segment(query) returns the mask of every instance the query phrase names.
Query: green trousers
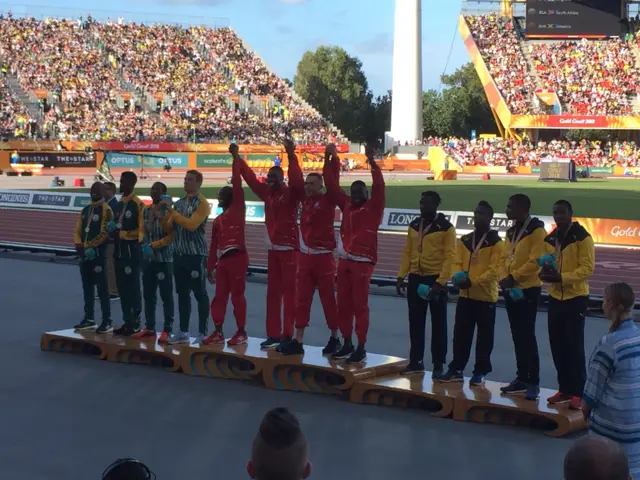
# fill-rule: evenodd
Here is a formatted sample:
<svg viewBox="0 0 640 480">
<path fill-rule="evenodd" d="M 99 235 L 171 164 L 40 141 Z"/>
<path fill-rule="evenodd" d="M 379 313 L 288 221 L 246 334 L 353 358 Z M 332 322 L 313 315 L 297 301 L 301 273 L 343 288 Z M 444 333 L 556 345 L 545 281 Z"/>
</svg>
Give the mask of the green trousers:
<svg viewBox="0 0 640 480">
<path fill-rule="evenodd" d="M 142 310 L 142 300 L 140 282 L 140 259 L 138 255 L 133 255 L 129 258 L 116 258 L 114 262 L 115 264 L 116 282 L 120 296 L 123 319 L 124 323 L 134 329 L 140 328 L 140 318 Z"/>
<path fill-rule="evenodd" d="M 173 264 L 169 262 L 144 262 L 142 268 L 142 279 L 145 313 L 146 328 L 155 332 L 156 324 L 156 314 L 157 294 L 158 288 L 163 305 L 164 321 L 163 332 L 171 333 L 174 320 L 173 274 Z"/>
<path fill-rule="evenodd" d="M 189 332 L 189 328 L 191 312 L 191 293 L 192 291 L 198 305 L 199 333 L 206 334 L 207 330 L 207 325 L 210 313 L 209 297 L 206 288 L 206 280 L 207 276 L 206 267 L 206 257 L 200 256 L 183 255 L 174 257 L 174 274 L 178 303 L 180 327 L 180 331 L 185 333 Z"/>
<path fill-rule="evenodd" d="M 79 264 L 82 282 L 84 305 L 84 311 L 85 319 L 95 321 L 95 310 L 94 305 L 96 288 L 99 297 L 102 314 L 102 322 L 111 322 L 110 298 L 107 283 L 107 275 L 106 260 L 103 256 L 92 260 L 81 260 Z"/>
</svg>

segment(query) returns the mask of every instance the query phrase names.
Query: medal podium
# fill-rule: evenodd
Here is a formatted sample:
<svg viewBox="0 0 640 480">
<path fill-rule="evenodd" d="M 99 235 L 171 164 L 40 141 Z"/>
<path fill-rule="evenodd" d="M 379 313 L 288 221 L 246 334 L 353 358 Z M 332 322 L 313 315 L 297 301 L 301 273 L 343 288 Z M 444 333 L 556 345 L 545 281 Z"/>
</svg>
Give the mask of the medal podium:
<svg viewBox="0 0 640 480">
<path fill-rule="evenodd" d="M 158 344 L 156 338 L 138 340 L 110 335 L 99 335 L 92 331 L 62 330 L 44 333 L 41 338 L 41 350 L 82 355 L 110 362 L 153 366 L 175 373 L 182 373 L 196 377 L 247 381 L 272 389 L 327 395 L 366 405 L 422 409 L 436 417 L 471 422 L 521 426 L 543 430 L 548 436 L 561 437 L 586 428 L 581 411 L 571 411 L 566 405 L 548 407 L 547 399 L 555 392 L 542 388 L 539 401 L 527 401 L 521 396 L 503 396 L 499 389 L 503 384 L 488 381 L 481 387 L 469 387 L 468 382 L 443 384 L 433 380 L 430 372 L 402 376 L 398 373 L 408 362 L 402 358 L 368 353 L 366 361 L 361 364 L 347 364 L 322 355 L 321 347 L 305 346 L 305 355 L 284 356 L 274 350 L 261 350 L 262 339 L 250 338 L 248 344 L 232 347 L 225 344 L 205 346 L 184 344 L 171 346 Z"/>
</svg>

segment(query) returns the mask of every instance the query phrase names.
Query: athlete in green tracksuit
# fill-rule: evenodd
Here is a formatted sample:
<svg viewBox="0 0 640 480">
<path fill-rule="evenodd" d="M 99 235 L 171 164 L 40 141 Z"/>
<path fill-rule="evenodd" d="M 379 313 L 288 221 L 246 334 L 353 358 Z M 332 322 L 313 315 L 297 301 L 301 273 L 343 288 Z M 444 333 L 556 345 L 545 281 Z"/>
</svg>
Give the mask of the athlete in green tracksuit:
<svg viewBox="0 0 640 480">
<path fill-rule="evenodd" d="M 195 170 L 190 170 L 185 174 L 184 187 L 187 195 L 176 203 L 171 212 L 170 222 L 175 225 L 174 242 L 174 276 L 178 298 L 178 305 L 180 325 L 180 331 L 173 333 L 169 339 L 169 344 L 190 343 L 189 328 L 191 312 L 191 291 L 198 303 L 198 334 L 195 340 L 197 344 L 201 343 L 206 336 L 208 319 L 210 314 L 209 298 L 206 288 L 206 281 L 207 277 L 206 264 L 208 253 L 208 247 L 205 237 L 205 227 L 211 212 L 211 208 L 206 198 L 198 192 L 203 182 L 202 174 Z M 164 201 L 160 203 L 170 206 L 171 201 Z"/>
<path fill-rule="evenodd" d="M 144 329 L 131 337 L 135 338 L 156 337 L 156 305 L 158 288 L 163 305 L 164 319 L 163 331 L 159 339 L 159 343 L 166 343 L 172 330 L 174 317 L 173 278 L 173 226 L 169 224 L 170 215 L 165 205 L 160 204 L 162 197 L 167 194 L 167 186 L 160 182 L 155 182 L 151 189 L 152 205 L 145 208 L 144 213 L 144 229 L 145 237 L 142 249 L 143 256 L 142 267 L 142 278 L 146 325 Z"/>
</svg>

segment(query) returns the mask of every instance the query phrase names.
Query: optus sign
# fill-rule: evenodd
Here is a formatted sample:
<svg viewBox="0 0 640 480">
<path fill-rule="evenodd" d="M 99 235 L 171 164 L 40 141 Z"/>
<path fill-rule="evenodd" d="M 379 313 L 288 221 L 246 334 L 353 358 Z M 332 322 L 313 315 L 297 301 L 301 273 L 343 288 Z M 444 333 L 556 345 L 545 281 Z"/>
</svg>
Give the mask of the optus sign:
<svg viewBox="0 0 640 480">
<path fill-rule="evenodd" d="M 197 167 L 202 168 L 212 168 L 229 169 L 232 167 L 233 157 L 229 154 L 197 154 L 196 161 Z"/>
<path fill-rule="evenodd" d="M 106 158 L 108 163 L 111 168 L 163 168 L 168 165 L 174 168 L 188 168 L 188 154 L 176 154 L 172 153 L 162 154 L 146 155 L 131 153 L 115 153 L 111 152 L 106 154 Z"/>
</svg>

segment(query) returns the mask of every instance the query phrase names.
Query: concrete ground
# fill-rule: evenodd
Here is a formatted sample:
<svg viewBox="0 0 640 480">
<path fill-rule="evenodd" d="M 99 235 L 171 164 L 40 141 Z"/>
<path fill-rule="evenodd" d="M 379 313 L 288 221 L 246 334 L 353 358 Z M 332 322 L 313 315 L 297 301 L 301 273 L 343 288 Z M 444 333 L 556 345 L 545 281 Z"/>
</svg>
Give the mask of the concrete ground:
<svg viewBox="0 0 640 480">
<path fill-rule="evenodd" d="M 133 456 L 147 463 L 160 479 L 183 479 L 247 478 L 245 466 L 256 429 L 265 411 L 276 406 L 287 406 L 299 416 L 309 441 L 314 471 L 311 478 L 349 478 L 353 480 L 450 478 L 506 480 L 519 479 L 561 478 L 563 458 L 572 440 L 547 438 L 540 432 L 522 428 L 457 422 L 449 419 L 436 419 L 421 411 L 351 404 L 335 398 L 269 390 L 239 382 L 190 377 L 143 366 L 113 364 L 79 356 L 39 351 L 39 339 L 43 331 L 68 328 L 81 319 L 82 301 L 78 271 L 75 266 L 5 258 L 0 258 L 0 303 L 3 333 L 0 337 L 0 467 L 3 478 L 22 478 L 32 480 L 67 480 L 99 478 L 104 468 L 116 458 Z M 404 300 L 386 296 L 371 296 L 372 313 L 369 351 L 406 357 L 408 347 L 408 330 Z M 514 375 L 515 363 L 505 311 L 499 308 L 491 379 L 507 381 Z M 249 311 L 248 333 L 253 336 L 263 336 L 265 285 L 250 282 L 247 292 Z M 554 388 L 555 376 L 546 333 L 546 314 L 540 314 L 538 327 L 543 386 Z M 309 344 L 323 345 L 328 337 L 320 307 L 316 299 L 307 338 Z M 607 328 L 605 319 L 588 319 L 585 334 L 588 354 Z M 120 302 L 113 302 L 115 320 L 120 318 Z M 454 305 L 450 305 L 449 326 L 452 331 Z M 229 314 L 227 333 L 232 334 L 233 320 Z"/>
</svg>

